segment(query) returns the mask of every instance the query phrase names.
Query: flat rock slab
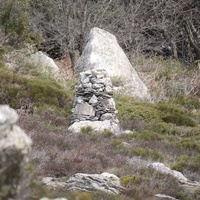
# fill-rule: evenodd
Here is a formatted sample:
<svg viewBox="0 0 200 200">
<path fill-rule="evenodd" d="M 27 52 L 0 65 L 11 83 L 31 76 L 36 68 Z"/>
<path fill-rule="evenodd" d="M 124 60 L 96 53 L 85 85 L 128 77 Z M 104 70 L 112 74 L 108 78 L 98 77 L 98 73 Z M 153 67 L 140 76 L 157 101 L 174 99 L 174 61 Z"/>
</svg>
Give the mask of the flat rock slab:
<svg viewBox="0 0 200 200">
<path fill-rule="evenodd" d="M 96 191 L 98 190 L 114 194 L 119 194 L 120 190 L 122 187 L 120 184 L 120 180 L 116 175 L 105 172 L 101 174 L 88 174 L 78 173 L 71 177 L 69 179 L 67 182 L 68 186 L 68 190 L 73 191 L 82 191 L 87 192 Z"/>
<path fill-rule="evenodd" d="M 106 130 L 110 130 L 112 132 L 116 135 L 120 134 L 120 129 L 119 124 L 115 123 L 111 123 L 111 121 L 109 120 L 106 120 L 102 121 L 85 121 L 75 122 L 70 126 L 68 130 L 71 132 L 76 133 L 81 133 L 81 129 L 85 127 L 91 127 L 91 128 L 93 131 L 102 132 L 106 129 Z"/>
</svg>

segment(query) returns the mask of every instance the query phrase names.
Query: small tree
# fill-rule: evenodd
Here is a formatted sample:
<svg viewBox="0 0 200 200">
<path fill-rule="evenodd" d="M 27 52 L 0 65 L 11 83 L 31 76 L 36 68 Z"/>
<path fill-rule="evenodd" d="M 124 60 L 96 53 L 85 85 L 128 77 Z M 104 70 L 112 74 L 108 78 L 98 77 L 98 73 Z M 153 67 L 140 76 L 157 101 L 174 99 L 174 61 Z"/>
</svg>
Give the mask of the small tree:
<svg viewBox="0 0 200 200">
<path fill-rule="evenodd" d="M 30 30 L 29 25 L 29 15 L 28 11 L 29 7 L 29 0 L 1 0 L 0 5 L 0 30 L 6 39 L 4 42 L 5 43 L 12 46 L 20 46 L 25 43 L 31 42 L 31 38 L 33 35 Z"/>
</svg>

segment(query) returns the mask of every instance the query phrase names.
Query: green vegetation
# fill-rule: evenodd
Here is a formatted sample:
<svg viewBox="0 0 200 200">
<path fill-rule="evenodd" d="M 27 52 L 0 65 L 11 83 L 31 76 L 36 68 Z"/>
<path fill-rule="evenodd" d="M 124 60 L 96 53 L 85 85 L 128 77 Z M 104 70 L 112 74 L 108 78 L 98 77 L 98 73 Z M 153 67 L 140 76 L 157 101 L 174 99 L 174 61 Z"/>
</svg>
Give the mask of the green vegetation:
<svg viewBox="0 0 200 200">
<path fill-rule="evenodd" d="M 141 176 L 127 175 L 125 176 L 121 176 L 120 179 L 121 183 L 125 186 L 134 186 L 134 185 L 142 183 L 143 179 L 142 180 Z"/>
<path fill-rule="evenodd" d="M 176 159 L 175 163 L 172 165 L 172 169 L 174 169 L 178 171 L 182 171 L 183 172 L 184 170 L 188 170 L 192 172 L 198 171 L 198 170 L 200 167 L 200 155 L 192 156 L 184 155 L 182 155 L 177 158 Z"/>
<path fill-rule="evenodd" d="M 96 199 L 114 200 L 147 199 L 151 199 L 155 193 L 160 193 L 167 194 L 180 199 L 192 199 L 197 200 L 199 197 L 199 190 L 187 194 L 179 184 L 172 177 L 152 171 L 144 167 L 147 161 L 152 162 L 157 161 L 166 163 L 176 170 L 180 171 L 193 180 L 200 181 L 200 158 L 199 154 L 200 150 L 200 116 L 199 95 L 185 95 L 179 90 L 173 90 L 173 94 L 169 94 L 170 89 L 166 88 L 164 98 L 157 103 L 139 102 L 132 97 L 115 94 L 115 100 L 119 118 L 122 128 L 131 130 L 131 133 L 121 135 L 117 136 L 109 130 L 105 129 L 102 133 L 98 133 L 89 126 L 81 129 L 81 134 L 72 134 L 68 132 L 69 121 L 75 90 L 75 80 L 56 80 L 52 78 L 44 72 L 40 72 L 31 65 L 21 65 L 16 68 L 9 68 L 1 63 L 0 68 L 0 104 L 8 104 L 17 110 L 26 109 L 32 111 L 24 117 L 20 116 L 20 125 L 33 139 L 33 153 L 34 157 L 31 162 L 36 170 L 36 174 L 40 176 L 55 176 L 59 177 L 63 176 L 68 177 L 78 172 L 89 173 L 96 173 L 105 171 L 112 172 L 120 177 L 121 182 L 126 189 L 123 195 L 112 195 L 101 192 L 83 193 L 74 193 L 63 191 L 43 191 L 41 192 L 50 198 L 58 197 L 62 195 L 71 200 L 77 198 L 85 200 Z M 180 70 L 180 63 L 173 62 L 169 60 L 160 60 L 159 67 L 163 63 L 165 67 L 174 64 L 170 69 L 157 68 L 159 76 L 155 76 L 155 81 L 158 85 L 162 80 L 176 82 L 178 75 L 182 76 L 184 72 Z M 3 193 L 7 193 L 7 185 L 2 188 Z M 192 76 L 191 74 L 196 72 L 191 70 L 188 74 Z M 39 199 L 38 196 L 32 199 Z M 152 61 L 156 64 L 156 60 Z M 130 162 L 133 158 L 134 162 Z"/>
<path fill-rule="evenodd" d="M 22 46 L 27 43 L 38 44 L 40 39 L 38 35 L 32 32 L 30 29 L 29 22 L 30 24 L 29 17 L 30 1 L 28 0 L 16 0 L 14 1 L 10 0 L 6 0 L 1 3 L 2 9 L 1 7 L 0 16 L 0 31 L 2 31 L 4 35 L 7 39 L 7 44 L 5 45 L 9 45 L 13 47 L 18 47 Z"/>
<path fill-rule="evenodd" d="M 21 75 L 12 72 L 6 69 L 0 69 L 0 81 L 1 79 L 0 86 L 1 90 L 0 95 L 0 104 L 9 104 L 12 108 L 17 109 L 24 109 L 24 112 L 28 112 L 37 114 L 41 114 L 44 110 L 46 113 L 46 117 L 50 115 L 47 114 L 47 110 L 52 109 L 56 114 L 57 112 L 57 117 L 54 117 L 54 122 L 56 118 L 56 124 L 62 124 L 61 119 L 63 117 L 69 118 L 71 111 L 74 95 L 70 81 L 68 86 L 64 87 L 61 83 L 57 82 L 52 79 L 44 79 L 40 76 L 36 76 L 31 78 Z"/>
<path fill-rule="evenodd" d="M 140 156 L 147 159 L 151 159 L 153 160 L 162 162 L 164 159 L 163 155 L 159 152 L 154 150 L 148 149 L 144 149 L 139 147 L 135 149 L 134 150 L 135 155 Z"/>
</svg>

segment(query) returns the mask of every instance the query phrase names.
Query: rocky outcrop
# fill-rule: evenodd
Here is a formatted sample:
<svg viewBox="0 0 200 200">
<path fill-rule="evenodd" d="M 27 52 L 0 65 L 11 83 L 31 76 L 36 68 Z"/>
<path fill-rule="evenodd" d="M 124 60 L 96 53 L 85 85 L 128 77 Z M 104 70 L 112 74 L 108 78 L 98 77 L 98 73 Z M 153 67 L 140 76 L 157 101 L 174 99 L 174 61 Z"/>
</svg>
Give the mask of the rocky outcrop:
<svg viewBox="0 0 200 200">
<path fill-rule="evenodd" d="M 96 191 L 98 190 L 114 194 L 119 194 L 120 190 L 124 188 L 120 185 L 120 180 L 116 175 L 105 172 L 101 174 L 88 174 L 78 173 L 71 177 L 69 179 L 67 182 L 68 186 L 68 190 L 73 191 L 82 191 L 87 192 Z"/>
<path fill-rule="evenodd" d="M 31 145 L 32 143 L 30 138 L 26 135 L 22 129 L 15 124 L 18 120 L 18 116 L 16 112 L 7 105 L 0 105 L 0 199 L 18 199 L 22 200 L 24 199 L 28 199 L 24 190 L 27 187 L 25 177 L 25 171 L 26 165 L 29 159 L 28 155 L 31 149 Z"/>
<path fill-rule="evenodd" d="M 28 59 L 27 57 L 26 65 L 31 65 L 31 66 L 36 68 L 36 69 L 48 74 L 51 76 L 56 78 L 57 77 L 59 73 L 59 69 L 57 65 L 55 64 L 54 60 L 46 55 L 40 51 L 39 51 L 35 53 L 30 55 Z"/>
<path fill-rule="evenodd" d="M 161 173 L 170 175 L 178 180 L 178 181 L 183 187 L 189 191 L 190 191 L 200 188 L 200 183 L 195 181 L 192 181 L 186 178 L 182 173 L 175 170 L 172 170 L 164 165 L 163 163 L 155 162 L 150 164 L 149 163 L 148 167 L 153 169 Z"/>
<path fill-rule="evenodd" d="M 155 162 L 148 165 L 149 168 L 152 168 L 160 172 L 160 173 L 167 174 L 171 175 L 172 176 L 182 182 L 183 180 L 184 182 L 188 180 L 187 179 L 182 173 L 175 170 L 172 170 L 164 165 L 163 163 Z"/>
<path fill-rule="evenodd" d="M 104 30 L 97 28 L 93 28 L 90 33 L 88 41 L 86 46 L 83 52 L 74 69 L 76 73 L 78 72 L 82 72 L 89 69 L 104 69 L 115 83 L 115 79 L 120 80 L 120 83 L 118 89 L 121 93 L 131 95 L 140 99 L 145 100 L 145 99 L 149 100 L 150 98 L 147 88 L 141 80 L 132 66 L 127 57 L 119 45 L 117 41 L 115 36 L 108 32 Z"/>
<path fill-rule="evenodd" d="M 105 70 L 90 70 L 80 73 L 80 76 L 77 90 L 76 95 L 73 106 L 71 119 L 73 124 L 69 127 L 69 131 L 76 132 L 80 132 L 82 127 L 90 126 L 93 130 L 98 131 L 102 131 L 106 129 L 110 130 L 116 134 L 120 132 L 118 121 L 116 115 L 117 112 L 115 107 L 115 103 L 113 99 L 113 90 L 112 83 Z"/>
</svg>

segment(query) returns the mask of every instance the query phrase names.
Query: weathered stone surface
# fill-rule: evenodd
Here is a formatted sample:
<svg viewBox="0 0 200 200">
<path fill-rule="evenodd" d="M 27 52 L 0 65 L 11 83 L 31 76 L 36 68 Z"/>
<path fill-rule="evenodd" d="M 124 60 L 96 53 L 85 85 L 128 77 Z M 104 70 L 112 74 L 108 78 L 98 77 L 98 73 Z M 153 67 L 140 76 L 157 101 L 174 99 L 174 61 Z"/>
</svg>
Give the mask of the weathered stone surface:
<svg viewBox="0 0 200 200">
<path fill-rule="evenodd" d="M 81 128 L 86 127 L 91 127 L 92 129 L 92 130 L 100 132 L 104 131 L 106 129 L 111 131 L 116 135 L 120 134 L 120 129 L 118 124 L 117 123 L 113 123 L 113 124 L 109 121 L 111 120 L 105 120 L 103 121 L 85 121 L 75 122 L 70 126 L 68 130 L 71 132 L 78 133 L 82 132 L 81 131 Z"/>
<path fill-rule="evenodd" d="M 87 103 L 79 103 L 75 106 L 74 110 L 74 114 L 77 115 L 82 115 L 91 116 L 95 116 L 95 112 L 93 108 L 93 106 L 92 106 Z"/>
<path fill-rule="evenodd" d="M 105 70 L 88 70 L 80 74 L 80 78 L 79 80 L 78 87 L 72 111 L 72 116 L 71 118 L 72 124 L 69 128 L 70 131 L 78 133 L 82 127 L 90 126 L 96 131 L 102 131 L 106 129 L 110 130 L 116 134 L 120 134 L 119 122 L 116 116 L 117 111 L 116 111 L 114 99 L 112 98 L 113 94 L 113 90 L 112 83 Z"/>
<path fill-rule="evenodd" d="M 39 52 L 37 52 L 33 54 L 32 53 L 28 59 L 27 57 L 27 64 L 29 64 L 35 67 L 36 69 L 41 70 L 44 72 L 46 72 L 53 76 L 57 76 L 59 72 L 59 68 L 58 67 L 55 63 L 54 60 L 49 57 L 41 52 L 40 50 Z"/>
<path fill-rule="evenodd" d="M 46 197 L 42 197 L 44 198 L 40 198 L 40 200 L 68 200 L 65 198 L 58 198 L 50 199 Z"/>
<path fill-rule="evenodd" d="M 16 110 L 10 109 L 8 105 L 0 105 L 0 131 L 2 130 L 11 128 L 17 121 L 18 120 L 18 116 L 16 112 L 14 111 Z M 3 132 L 2 133 L 3 135 Z"/>
<path fill-rule="evenodd" d="M 88 42 L 82 54 L 75 67 L 75 72 L 82 72 L 86 70 L 93 69 L 104 69 L 112 79 L 121 78 L 122 82 L 120 86 L 123 86 L 120 92 L 125 94 L 132 95 L 138 98 L 143 100 L 145 99 L 149 100 L 150 98 L 147 88 L 141 80 L 132 66 L 127 57 L 119 45 L 117 41 L 115 36 L 108 32 L 99 28 L 94 28 L 90 31 Z M 98 79 L 100 75 L 99 74 Z M 94 86 L 97 87 L 97 85 Z"/>
<path fill-rule="evenodd" d="M 28 155 L 31 149 L 31 145 L 32 143 L 30 138 L 26 135 L 22 129 L 15 124 L 18 118 L 16 112 L 7 105 L 0 105 L 0 194 L 3 199 L 26 199 L 23 191 L 23 187 L 27 187 L 25 180 L 25 169 L 26 165 L 29 160 Z"/>
<path fill-rule="evenodd" d="M 175 170 L 172 170 L 164 165 L 163 163 L 155 162 L 156 163 L 152 163 L 147 166 L 151 168 L 152 168 L 160 172 L 160 173 L 167 174 L 171 175 L 172 176 L 177 179 L 186 190 L 189 191 L 189 192 L 200 188 L 200 183 L 195 181 L 192 181 L 186 178 L 182 173 Z"/>
<path fill-rule="evenodd" d="M 57 190 L 66 188 L 67 186 L 67 185 L 66 181 L 62 180 L 58 178 L 48 177 L 44 177 L 42 181 L 44 185 L 52 189 L 57 189 Z"/>
<path fill-rule="evenodd" d="M 120 184 L 120 180 L 116 175 L 105 172 L 101 174 L 88 174 L 78 173 L 71 177 L 69 179 L 67 182 L 68 186 L 68 190 L 75 191 L 82 191 L 89 192 L 98 190 L 106 192 L 115 194 L 119 194 L 120 190 L 123 188 Z"/>
<path fill-rule="evenodd" d="M 164 165 L 163 163 L 155 162 L 148 165 L 148 167 L 150 167 L 162 173 L 171 175 L 181 181 L 187 181 L 187 179 L 182 173 L 175 170 L 172 170 Z"/>
</svg>

